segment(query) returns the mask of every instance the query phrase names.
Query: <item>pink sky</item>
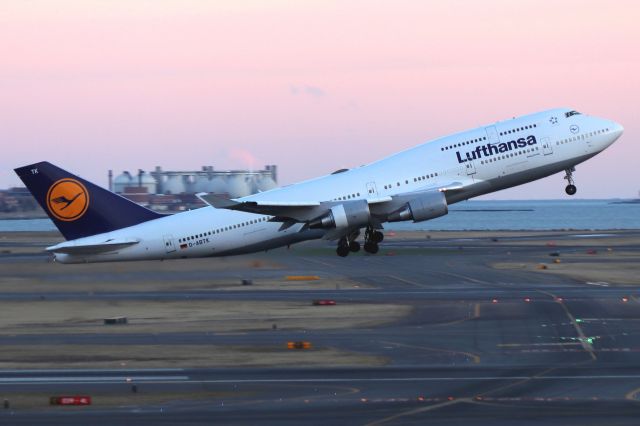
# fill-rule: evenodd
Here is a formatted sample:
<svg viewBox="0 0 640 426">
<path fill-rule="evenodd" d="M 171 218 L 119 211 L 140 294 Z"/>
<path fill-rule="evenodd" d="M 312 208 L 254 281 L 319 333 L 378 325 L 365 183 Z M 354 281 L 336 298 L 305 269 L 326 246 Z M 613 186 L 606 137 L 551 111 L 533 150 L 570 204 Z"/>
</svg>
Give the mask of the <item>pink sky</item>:
<svg viewBox="0 0 640 426">
<path fill-rule="evenodd" d="M 561 106 L 616 120 L 625 126 L 625 135 L 606 152 L 579 167 L 576 175 L 580 198 L 635 197 L 640 189 L 639 109 L 640 89 L 640 2 L 634 1 L 389 1 L 319 1 L 59 0 L 54 1 L 8 1 L 0 3 L 0 135 L 3 149 L 0 158 L 0 188 L 19 184 L 12 168 L 46 159 L 106 187 L 106 170 L 149 170 L 158 164 L 167 169 L 197 169 L 206 164 L 222 169 L 278 164 L 281 185 L 324 174 L 339 168 L 357 166 L 443 135 L 518 115 Z M 491 198 L 563 198 L 563 177 L 559 175 L 519 188 L 492 194 Z"/>
</svg>

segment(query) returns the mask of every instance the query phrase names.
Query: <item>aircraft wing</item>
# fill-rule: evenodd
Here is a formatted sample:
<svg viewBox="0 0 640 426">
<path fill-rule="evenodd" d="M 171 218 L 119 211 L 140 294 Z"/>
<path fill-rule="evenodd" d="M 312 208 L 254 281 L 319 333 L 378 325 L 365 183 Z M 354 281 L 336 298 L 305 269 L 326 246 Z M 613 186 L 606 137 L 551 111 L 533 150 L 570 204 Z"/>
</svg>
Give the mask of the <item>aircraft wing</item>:
<svg viewBox="0 0 640 426">
<path fill-rule="evenodd" d="M 72 241 L 62 243 L 46 248 L 47 251 L 55 253 L 74 254 L 80 255 L 83 254 L 95 254 L 113 251 L 139 243 L 139 240 L 129 239 L 110 239 L 105 241 L 92 243 L 83 244 Z"/>
<path fill-rule="evenodd" d="M 328 206 L 342 203 L 339 201 L 333 201 L 329 202 L 325 201 L 238 201 L 217 196 L 213 194 L 205 193 L 197 193 L 198 198 L 207 204 L 215 208 L 242 211 L 252 213 L 279 216 L 288 210 L 297 210 L 306 208 L 310 209 L 322 206 Z M 415 194 L 420 194 L 429 191 L 435 191 L 446 192 L 462 190 L 465 186 L 465 182 L 456 181 L 443 185 L 433 185 L 432 187 L 416 191 Z M 367 199 L 368 204 L 379 204 L 392 201 L 395 196 L 384 196 L 380 197 Z M 412 192 L 401 194 L 404 195 L 411 194 Z"/>
<path fill-rule="evenodd" d="M 215 208 L 232 210 L 274 216 L 271 220 L 275 222 L 282 222 L 289 225 L 283 225 L 283 229 L 295 223 L 303 223 L 311 221 L 321 216 L 333 207 L 342 204 L 357 202 L 364 202 L 362 200 L 318 201 L 313 200 L 307 201 L 270 201 L 266 200 L 254 201 L 242 201 L 223 198 L 209 193 L 200 193 L 196 195 L 206 203 Z M 390 208 L 413 197 L 417 197 L 430 192 L 450 192 L 462 190 L 471 182 L 454 181 L 443 185 L 437 183 L 432 186 L 416 191 L 390 196 L 384 196 L 367 199 L 366 202 L 377 211 L 385 210 L 386 205 Z"/>
<path fill-rule="evenodd" d="M 337 202 L 305 201 L 239 201 L 231 199 L 227 199 L 210 194 L 204 193 L 196 194 L 201 200 L 215 208 L 232 210 L 272 216 L 271 222 L 279 222 L 283 223 L 281 230 L 287 229 L 297 223 L 306 223 L 320 216 L 325 213 L 334 205 L 341 204 Z"/>
</svg>

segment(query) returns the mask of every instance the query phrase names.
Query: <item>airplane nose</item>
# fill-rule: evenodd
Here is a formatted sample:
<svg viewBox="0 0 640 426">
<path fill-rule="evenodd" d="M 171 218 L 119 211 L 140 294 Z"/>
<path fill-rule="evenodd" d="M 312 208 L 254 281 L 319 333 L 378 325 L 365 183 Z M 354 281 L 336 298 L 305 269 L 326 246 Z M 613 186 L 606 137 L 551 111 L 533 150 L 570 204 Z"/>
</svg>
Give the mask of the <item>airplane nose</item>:
<svg viewBox="0 0 640 426">
<path fill-rule="evenodd" d="M 614 129 L 613 129 L 616 134 L 617 138 L 618 137 L 624 132 L 624 129 L 622 125 L 614 122 Z"/>
</svg>

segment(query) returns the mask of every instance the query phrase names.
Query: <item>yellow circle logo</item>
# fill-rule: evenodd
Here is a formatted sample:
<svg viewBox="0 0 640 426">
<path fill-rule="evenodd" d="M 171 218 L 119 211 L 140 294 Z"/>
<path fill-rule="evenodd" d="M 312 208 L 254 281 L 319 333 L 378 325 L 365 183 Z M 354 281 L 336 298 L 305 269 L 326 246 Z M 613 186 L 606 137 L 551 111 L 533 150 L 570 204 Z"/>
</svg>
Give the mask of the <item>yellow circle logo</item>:
<svg viewBox="0 0 640 426">
<path fill-rule="evenodd" d="M 89 205 L 89 194 L 84 185 L 74 179 L 66 178 L 57 181 L 51 186 L 47 194 L 47 203 L 48 209 L 53 216 L 62 221 L 75 221 L 84 215 Z"/>
</svg>

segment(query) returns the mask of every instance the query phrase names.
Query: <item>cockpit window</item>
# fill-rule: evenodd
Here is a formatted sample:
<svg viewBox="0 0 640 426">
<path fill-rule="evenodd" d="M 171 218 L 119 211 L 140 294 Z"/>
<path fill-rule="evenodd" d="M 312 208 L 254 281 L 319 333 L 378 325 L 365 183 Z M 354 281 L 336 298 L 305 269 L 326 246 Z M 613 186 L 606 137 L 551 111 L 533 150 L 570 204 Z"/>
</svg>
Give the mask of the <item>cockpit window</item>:
<svg viewBox="0 0 640 426">
<path fill-rule="evenodd" d="M 577 111 L 569 111 L 571 112 L 566 112 L 565 115 L 566 118 L 570 117 L 574 115 L 580 115 L 581 113 Z"/>
</svg>

